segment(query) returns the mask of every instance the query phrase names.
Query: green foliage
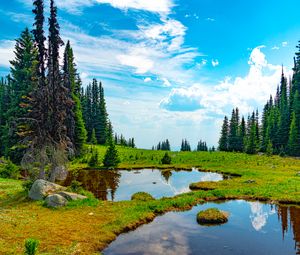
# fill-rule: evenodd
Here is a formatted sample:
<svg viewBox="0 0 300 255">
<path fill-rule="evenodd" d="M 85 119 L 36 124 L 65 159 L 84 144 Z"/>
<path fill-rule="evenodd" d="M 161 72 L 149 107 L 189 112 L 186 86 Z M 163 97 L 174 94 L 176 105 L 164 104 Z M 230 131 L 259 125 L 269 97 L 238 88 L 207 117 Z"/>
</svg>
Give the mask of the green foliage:
<svg viewBox="0 0 300 255">
<path fill-rule="evenodd" d="M 28 193 L 30 190 L 34 182 L 34 180 L 26 180 L 28 181 L 24 181 L 22 184 L 22 187 L 25 192 Z"/>
<path fill-rule="evenodd" d="M 96 145 L 97 144 L 97 140 L 95 130 L 94 128 L 92 131 L 92 133 L 90 141 L 91 144 Z"/>
<path fill-rule="evenodd" d="M 99 166 L 99 154 L 97 149 L 93 149 L 92 152 L 91 158 L 89 159 L 88 164 L 91 167 L 95 167 Z"/>
<path fill-rule="evenodd" d="M 228 143 L 229 127 L 227 115 L 226 117 L 225 115 L 222 127 L 221 134 L 219 141 L 219 150 L 222 151 L 227 151 L 228 149 Z"/>
<path fill-rule="evenodd" d="M 20 168 L 13 163 L 9 159 L 2 164 L 0 164 L 0 178 L 5 178 L 16 179 L 20 177 Z"/>
<path fill-rule="evenodd" d="M 161 160 L 161 163 L 164 164 L 171 164 L 172 159 L 168 153 L 166 152 Z"/>
<path fill-rule="evenodd" d="M 271 141 L 270 139 L 267 145 L 266 152 L 267 156 L 271 156 L 273 153 L 273 146 Z"/>
<path fill-rule="evenodd" d="M 104 167 L 113 168 L 117 167 L 120 162 L 119 155 L 118 157 L 118 152 L 114 143 L 112 139 L 110 139 L 109 147 L 108 147 L 104 157 L 103 162 Z"/>
<path fill-rule="evenodd" d="M 27 255 L 33 255 L 37 254 L 38 247 L 39 245 L 39 241 L 35 239 L 30 238 L 25 240 L 25 249 L 24 254 Z"/>
</svg>

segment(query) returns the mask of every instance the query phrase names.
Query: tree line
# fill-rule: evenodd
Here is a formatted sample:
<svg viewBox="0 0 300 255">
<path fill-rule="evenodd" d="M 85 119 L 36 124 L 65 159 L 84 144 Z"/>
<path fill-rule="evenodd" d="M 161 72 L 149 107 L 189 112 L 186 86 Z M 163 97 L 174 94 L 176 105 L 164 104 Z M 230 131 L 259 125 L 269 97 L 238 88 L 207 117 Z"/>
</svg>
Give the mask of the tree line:
<svg viewBox="0 0 300 255">
<path fill-rule="evenodd" d="M 263 109 L 261 119 L 257 110 L 247 117 L 247 121 L 243 116 L 240 120 L 239 108 L 233 109 L 230 120 L 225 115 L 222 127 L 221 134 L 219 141 L 219 150 L 224 151 L 228 151 L 245 152 L 249 154 L 253 154 L 259 152 L 263 152 L 270 155 L 274 154 L 296 156 L 300 156 L 300 73 L 300 40 L 294 59 L 293 75 L 289 80 L 285 75 L 282 67 L 282 72 L 281 79 L 274 98 L 273 99 L 272 94 Z"/>
<path fill-rule="evenodd" d="M 75 63 L 73 50 L 69 41 L 65 44 L 62 67 L 59 61 L 60 57 L 59 52 L 64 43 L 60 36 L 60 28 L 57 18 L 57 8 L 52 0 L 50 0 L 50 15 L 48 19 L 48 35 L 46 39 L 44 28 L 45 21 L 43 0 L 34 0 L 33 5 L 34 22 L 32 32 L 27 28 L 21 33 L 20 38 L 16 40 L 14 52 L 15 56 L 11 62 L 10 75 L 0 80 L 0 155 L 5 156 L 16 163 L 20 163 L 26 168 L 36 169 L 38 178 L 47 178 L 53 181 L 58 167 L 64 164 L 68 159 L 82 154 L 85 142 L 114 145 L 113 128 L 108 116 L 102 83 L 95 79 L 84 89 Z M 132 139 L 130 144 L 135 143 Z"/>
</svg>

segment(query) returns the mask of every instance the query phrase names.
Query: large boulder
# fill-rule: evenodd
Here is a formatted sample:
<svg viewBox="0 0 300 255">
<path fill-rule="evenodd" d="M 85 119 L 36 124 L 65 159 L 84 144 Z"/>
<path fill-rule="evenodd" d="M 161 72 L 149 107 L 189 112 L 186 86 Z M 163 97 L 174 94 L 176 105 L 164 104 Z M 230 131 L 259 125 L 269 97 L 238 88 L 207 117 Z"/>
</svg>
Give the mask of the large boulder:
<svg viewBox="0 0 300 255">
<path fill-rule="evenodd" d="M 47 196 L 50 194 L 51 194 L 66 190 L 66 187 L 61 186 L 57 184 L 53 183 L 41 179 L 37 179 L 33 184 L 29 192 L 29 197 L 34 200 L 42 200 Z"/>
<path fill-rule="evenodd" d="M 60 207 L 64 206 L 68 203 L 67 199 L 62 196 L 58 194 L 53 194 L 48 196 L 47 196 L 45 200 L 46 205 L 49 207 Z"/>
<path fill-rule="evenodd" d="M 62 196 L 66 199 L 70 201 L 75 200 L 82 200 L 87 198 L 87 197 L 76 193 L 66 192 L 67 191 L 64 191 L 57 193 Z"/>
</svg>

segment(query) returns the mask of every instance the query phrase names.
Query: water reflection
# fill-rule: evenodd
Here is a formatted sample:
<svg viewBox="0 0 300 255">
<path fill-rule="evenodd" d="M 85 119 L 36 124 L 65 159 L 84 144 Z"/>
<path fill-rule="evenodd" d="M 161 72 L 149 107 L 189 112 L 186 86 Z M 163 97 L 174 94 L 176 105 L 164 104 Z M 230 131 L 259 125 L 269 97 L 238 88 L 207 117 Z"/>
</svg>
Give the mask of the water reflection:
<svg viewBox="0 0 300 255">
<path fill-rule="evenodd" d="M 215 173 L 205 172 L 207 173 L 201 172 L 195 169 L 188 171 L 160 170 L 143 170 L 128 171 L 122 170 L 123 171 L 92 170 L 83 170 L 76 173 L 70 173 L 63 184 L 67 186 L 74 180 L 81 182 L 84 188 L 92 192 L 98 198 L 104 200 L 120 201 L 121 200 L 129 200 L 134 192 L 144 191 L 149 193 L 155 197 L 160 198 L 164 196 L 172 196 L 190 191 L 189 186 L 190 183 L 198 181 L 219 181 L 223 179 L 222 175 Z"/>
<path fill-rule="evenodd" d="M 132 232 L 121 235 L 106 249 L 102 252 L 106 255 L 131 254 L 142 254 L 146 255 L 157 254 L 205 254 L 216 255 L 222 254 L 226 255 L 241 254 L 266 254 L 279 255 L 300 254 L 300 207 L 287 207 L 264 204 L 257 202 L 235 201 L 230 201 L 223 203 L 208 203 L 203 205 L 195 206 L 192 210 L 184 212 L 172 212 L 156 218 L 152 223 L 143 226 Z M 229 223 L 220 226 L 210 227 L 201 226 L 196 223 L 196 215 L 199 210 L 206 209 L 210 207 L 215 207 L 230 212 Z"/>
</svg>

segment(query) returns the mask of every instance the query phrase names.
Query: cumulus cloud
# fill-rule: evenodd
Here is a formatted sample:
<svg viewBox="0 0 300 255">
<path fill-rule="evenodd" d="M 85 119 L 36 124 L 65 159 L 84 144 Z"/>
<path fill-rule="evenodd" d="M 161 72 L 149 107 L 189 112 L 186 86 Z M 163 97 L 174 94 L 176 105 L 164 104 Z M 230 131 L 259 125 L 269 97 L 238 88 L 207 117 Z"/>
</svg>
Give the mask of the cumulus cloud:
<svg viewBox="0 0 300 255">
<path fill-rule="evenodd" d="M 246 114 L 251 111 L 255 105 L 262 105 L 275 90 L 280 80 L 281 72 L 281 66 L 269 64 L 263 51 L 262 53 L 263 46 L 260 46 L 253 49 L 250 55 L 248 63 L 249 67 L 249 70 L 247 75 L 243 77 L 234 77 L 236 78 L 227 77 L 219 83 L 214 85 L 205 85 L 196 83 L 189 87 L 178 88 L 174 88 L 167 97 L 162 100 L 160 106 L 165 109 L 172 111 L 195 111 L 198 109 L 204 109 L 217 114 L 223 114 L 227 108 L 230 108 L 238 106 L 243 114 Z M 287 75 L 291 74 L 286 71 Z"/>
<path fill-rule="evenodd" d="M 146 77 L 144 80 L 145 83 L 151 82 L 153 80 L 149 77 Z"/>
<path fill-rule="evenodd" d="M 285 41 L 283 42 L 282 43 L 282 47 L 285 47 L 289 44 L 287 43 L 289 42 Z"/>
</svg>

